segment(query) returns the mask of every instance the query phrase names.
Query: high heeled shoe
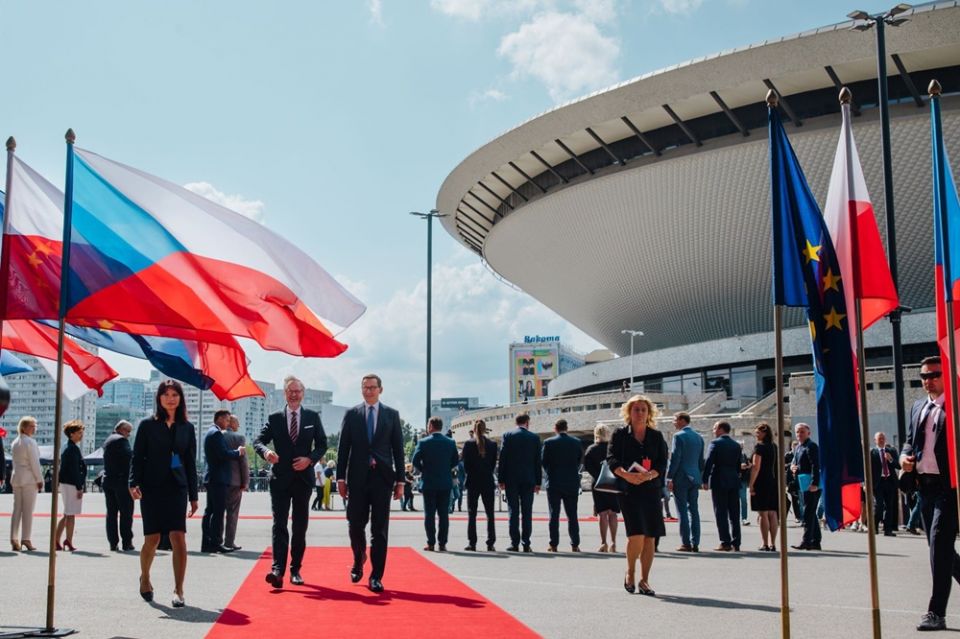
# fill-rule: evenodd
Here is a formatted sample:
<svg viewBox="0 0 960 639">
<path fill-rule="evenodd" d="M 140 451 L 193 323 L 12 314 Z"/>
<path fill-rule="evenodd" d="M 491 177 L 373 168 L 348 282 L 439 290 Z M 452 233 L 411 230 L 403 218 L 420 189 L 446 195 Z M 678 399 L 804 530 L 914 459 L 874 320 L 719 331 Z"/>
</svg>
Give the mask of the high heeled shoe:
<svg viewBox="0 0 960 639">
<path fill-rule="evenodd" d="M 143 590 L 143 580 L 142 575 L 140 578 L 139 593 L 142 599 L 148 603 L 153 601 L 153 592 L 152 587 L 150 590 L 146 591 Z"/>
<path fill-rule="evenodd" d="M 76 547 L 74 546 L 70 540 L 65 540 L 63 543 L 63 548 L 71 552 L 75 551 Z"/>
<path fill-rule="evenodd" d="M 632 580 L 628 580 L 627 575 L 625 573 L 624 582 L 624 588 L 629 594 L 633 594 L 637 591 L 635 585 Z"/>
<path fill-rule="evenodd" d="M 63 546 L 60 541 L 56 541 L 55 544 L 55 550 L 60 551 L 64 550 L 63 549 Z"/>
<path fill-rule="evenodd" d="M 655 591 L 651 588 L 650 588 L 648 583 L 642 580 L 637 585 L 639 591 L 641 595 L 655 597 L 656 595 Z"/>
<path fill-rule="evenodd" d="M 32 544 L 30 540 L 23 540 L 19 543 L 24 551 L 35 551 L 36 549 Z"/>
<path fill-rule="evenodd" d="M 185 602 L 183 596 L 174 592 L 171 603 L 172 607 L 177 608 L 181 608 L 185 606 Z"/>
<path fill-rule="evenodd" d="M 10 543 L 11 543 L 12 551 L 17 552 L 21 550 L 21 546 L 19 542 L 15 540 L 11 540 Z"/>
</svg>

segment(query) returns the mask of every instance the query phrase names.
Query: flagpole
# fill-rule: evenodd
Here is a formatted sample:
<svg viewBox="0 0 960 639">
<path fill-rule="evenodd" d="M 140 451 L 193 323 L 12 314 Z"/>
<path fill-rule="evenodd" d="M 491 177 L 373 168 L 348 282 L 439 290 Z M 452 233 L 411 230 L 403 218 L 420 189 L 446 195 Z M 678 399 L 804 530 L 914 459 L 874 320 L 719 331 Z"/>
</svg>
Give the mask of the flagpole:
<svg viewBox="0 0 960 639">
<path fill-rule="evenodd" d="M 61 434 L 63 403 L 63 376 L 66 308 L 68 301 L 70 242 L 72 218 L 73 168 L 73 148 L 76 137 L 72 129 L 68 129 L 65 137 L 67 145 L 66 180 L 64 198 L 64 216 L 61 287 L 58 313 L 59 319 L 56 394 L 53 455 L 54 453 L 51 504 L 46 620 L 46 625 L 40 636 L 65 636 L 76 632 L 71 629 L 58 629 L 54 627 L 55 582 L 56 574 L 56 538 L 59 484 Z"/>
<path fill-rule="evenodd" d="M 939 218 L 940 223 L 945 294 L 944 301 L 947 328 L 949 368 L 947 374 L 949 378 L 951 427 L 954 435 L 954 456 L 957 475 L 954 479 L 957 485 L 958 518 L 960 518 L 960 459 L 958 455 L 960 447 L 960 413 L 957 400 L 956 347 L 954 324 L 952 291 L 953 267 L 950 263 L 949 240 L 946 187 L 942 145 L 943 145 L 939 101 L 942 88 L 935 78 L 929 84 L 928 91 L 931 101 L 931 112 L 938 138 L 934 140 L 934 169 L 936 173 L 938 190 L 937 197 L 940 203 Z"/>
<path fill-rule="evenodd" d="M 10 192 L 12 183 L 13 163 L 16 146 L 16 141 L 12 135 L 6 140 L 7 160 L 5 183 L 4 206 L 4 211 L 1 240 L 7 237 L 9 228 Z M 8 251 L 3 251 L 0 254 L 0 272 L 4 277 L 8 276 L 8 264 L 9 262 Z M 2 339 L 5 313 L 0 316 L 0 342 Z M 4 312 L 6 308 L 6 300 L 5 297 L 2 301 Z M 6 283 L 3 288 L 6 292 Z"/>
<path fill-rule="evenodd" d="M 859 395 L 861 434 L 861 443 L 864 472 L 865 500 L 864 506 L 867 512 L 868 542 L 868 563 L 871 591 L 873 637 L 877 639 L 881 638 L 881 625 L 879 600 L 874 512 L 874 492 L 869 445 L 870 438 L 865 373 L 866 363 L 862 319 L 862 299 L 859 295 L 862 289 L 859 258 L 854 254 L 851 261 L 855 302 L 855 320 L 857 335 L 857 376 Z M 859 247 L 857 211 L 848 204 L 847 212 L 851 234 L 851 246 Z M 839 95 L 843 117 L 848 118 L 852 95 L 848 87 L 843 87 Z M 847 165 L 845 169 L 848 195 L 853 193 L 852 176 L 852 155 L 848 152 L 846 156 Z M 852 129 L 846 125 L 843 129 L 846 138 L 843 143 L 849 151 L 851 146 Z"/>
<path fill-rule="evenodd" d="M 777 474 L 778 484 L 778 498 L 780 550 L 781 604 L 781 638 L 790 639 L 790 611 L 789 602 L 787 536 L 787 511 L 785 467 L 781 460 Z M 785 449 L 783 371 L 782 329 L 782 306 L 774 305 L 775 370 L 775 382 L 777 406 L 777 447 L 782 461 Z"/>
</svg>

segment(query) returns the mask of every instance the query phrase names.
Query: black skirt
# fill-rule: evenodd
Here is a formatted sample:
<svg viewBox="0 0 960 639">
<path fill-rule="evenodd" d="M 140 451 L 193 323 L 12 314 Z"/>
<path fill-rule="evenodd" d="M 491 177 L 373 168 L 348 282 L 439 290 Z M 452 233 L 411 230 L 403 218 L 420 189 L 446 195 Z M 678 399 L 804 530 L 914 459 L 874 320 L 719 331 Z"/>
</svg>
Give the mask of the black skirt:
<svg viewBox="0 0 960 639">
<path fill-rule="evenodd" d="M 594 506 L 594 514 L 597 515 L 600 513 L 607 511 L 620 512 L 620 506 L 616 494 L 593 490 L 592 494 Z"/>
<path fill-rule="evenodd" d="M 665 537 L 665 528 L 663 520 L 662 505 L 659 487 L 655 490 L 630 491 L 626 494 L 616 495 L 623 518 L 627 536 L 641 535 L 651 537 Z M 659 482 L 648 482 L 652 485 Z"/>
<path fill-rule="evenodd" d="M 163 486 L 145 486 L 141 487 L 142 496 L 140 506 L 144 536 L 155 534 L 164 534 L 174 531 L 186 532 L 186 517 L 188 500 L 187 489 L 172 480 Z"/>
</svg>

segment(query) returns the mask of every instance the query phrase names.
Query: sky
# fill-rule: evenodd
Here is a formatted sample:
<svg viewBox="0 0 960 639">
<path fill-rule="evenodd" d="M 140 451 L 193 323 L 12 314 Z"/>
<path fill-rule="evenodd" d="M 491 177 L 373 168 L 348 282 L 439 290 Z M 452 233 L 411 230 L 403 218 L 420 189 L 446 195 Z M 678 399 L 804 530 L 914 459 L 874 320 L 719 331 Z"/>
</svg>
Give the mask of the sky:
<svg viewBox="0 0 960 639">
<path fill-rule="evenodd" d="M 310 387 L 331 390 L 338 405 L 360 402 L 360 377 L 370 371 L 382 375 L 385 403 L 398 407 L 405 418 L 419 424 L 425 411 L 426 222 L 408 214 L 432 209 L 444 178 L 474 150 L 533 116 L 598 89 L 694 58 L 839 22 L 854 8 L 877 13 L 894 4 L 866 0 L 847 6 L 828 0 L 359 0 L 333 2 L 230 0 L 114 0 L 62 1 L 4 0 L 0 5 L 5 42 L 4 95 L 0 102 L 0 136 L 16 136 L 18 156 L 59 186 L 63 185 L 65 130 L 74 128 L 78 146 L 176 182 L 254 219 L 299 245 L 369 307 L 365 315 L 338 336 L 351 347 L 337 359 L 304 359 L 264 351 L 244 340 L 254 378 L 279 383 L 286 374 L 295 373 Z M 509 401 L 508 345 L 530 334 L 555 335 L 584 353 L 602 346 L 528 295 L 503 282 L 434 223 L 432 397 L 475 396 L 488 406 Z M 142 361 L 105 354 L 121 375 L 146 377 L 150 368 Z M 224 245 L 222 259 L 230 260 L 230 247 Z"/>
</svg>

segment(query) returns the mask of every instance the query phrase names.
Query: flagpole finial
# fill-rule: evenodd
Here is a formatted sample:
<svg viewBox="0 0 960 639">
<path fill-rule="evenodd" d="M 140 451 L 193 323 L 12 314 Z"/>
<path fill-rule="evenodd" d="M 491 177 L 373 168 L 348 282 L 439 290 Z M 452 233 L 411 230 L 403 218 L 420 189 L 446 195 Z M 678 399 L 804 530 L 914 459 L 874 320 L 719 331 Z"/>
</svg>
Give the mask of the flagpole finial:
<svg viewBox="0 0 960 639">
<path fill-rule="evenodd" d="M 942 92 L 942 88 L 939 82 L 935 79 L 932 79 L 928 86 L 928 94 L 932 97 L 939 97 Z"/>
<path fill-rule="evenodd" d="M 774 108 L 778 106 L 779 99 L 777 93 L 771 88 L 766 95 L 766 102 L 768 106 Z"/>
<path fill-rule="evenodd" d="M 76 140 L 76 135 L 72 128 L 69 128 L 65 135 L 65 138 L 68 144 L 74 144 Z"/>
<path fill-rule="evenodd" d="M 6 142 L 6 148 L 8 152 L 13 152 L 16 148 L 16 141 L 14 137 L 10 136 Z"/>
<path fill-rule="evenodd" d="M 852 93 L 847 86 L 843 86 L 839 94 L 839 100 L 841 104 L 850 104 L 852 97 Z"/>
</svg>

